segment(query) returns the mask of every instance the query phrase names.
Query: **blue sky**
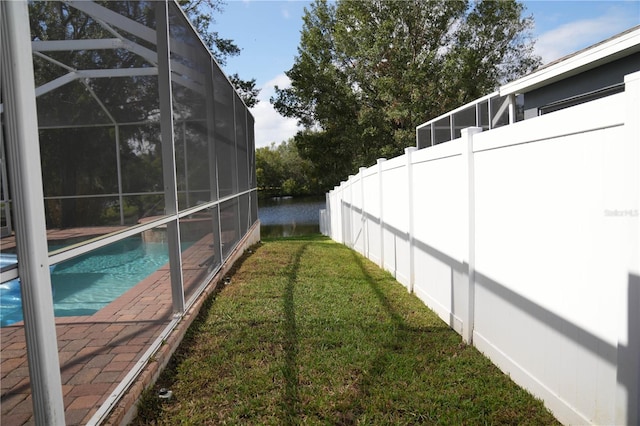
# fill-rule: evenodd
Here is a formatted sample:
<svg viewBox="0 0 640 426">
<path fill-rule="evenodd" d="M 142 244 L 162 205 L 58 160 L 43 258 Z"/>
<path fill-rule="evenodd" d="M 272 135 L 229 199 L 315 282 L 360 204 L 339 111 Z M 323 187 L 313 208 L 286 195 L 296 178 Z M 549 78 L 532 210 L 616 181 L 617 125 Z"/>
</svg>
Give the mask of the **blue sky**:
<svg viewBox="0 0 640 426">
<path fill-rule="evenodd" d="M 239 73 L 243 79 L 255 78 L 257 86 L 263 89 L 260 95 L 261 102 L 252 109 L 255 121 L 256 147 L 268 146 L 272 142 L 279 143 L 292 137 L 298 131 L 295 120 L 282 118 L 270 105 L 269 99 L 274 93 L 273 86 L 285 87 L 290 83 L 284 73 L 292 67 L 297 52 L 304 11 L 312 2 L 297 0 L 227 0 L 222 14 L 216 16 L 215 30 L 223 37 L 232 39 L 243 50 L 239 57 L 229 59 L 224 69 L 227 74 Z M 523 2 L 526 8 L 525 15 L 533 15 L 535 22 L 533 35 L 536 40 L 536 51 L 546 63 L 596 43 L 634 26 L 640 24 L 640 0 L 622 1 L 597 1 L 575 0 L 570 1 L 536 0 Z"/>
</svg>

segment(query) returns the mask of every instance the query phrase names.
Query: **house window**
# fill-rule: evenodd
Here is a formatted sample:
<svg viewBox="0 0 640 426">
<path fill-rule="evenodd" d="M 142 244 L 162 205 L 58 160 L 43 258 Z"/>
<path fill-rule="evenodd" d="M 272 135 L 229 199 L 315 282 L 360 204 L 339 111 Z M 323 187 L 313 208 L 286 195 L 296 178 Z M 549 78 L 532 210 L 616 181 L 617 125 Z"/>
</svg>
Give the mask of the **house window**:
<svg viewBox="0 0 640 426">
<path fill-rule="evenodd" d="M 539 115 L 542 115 L 578 105 L 584 103 L 608 96 L 619 93 L 624 92 L 625 88 L 624 83 L 620 83 L 590 92 L 552 102 L 539 108 Z"/>
</svg>

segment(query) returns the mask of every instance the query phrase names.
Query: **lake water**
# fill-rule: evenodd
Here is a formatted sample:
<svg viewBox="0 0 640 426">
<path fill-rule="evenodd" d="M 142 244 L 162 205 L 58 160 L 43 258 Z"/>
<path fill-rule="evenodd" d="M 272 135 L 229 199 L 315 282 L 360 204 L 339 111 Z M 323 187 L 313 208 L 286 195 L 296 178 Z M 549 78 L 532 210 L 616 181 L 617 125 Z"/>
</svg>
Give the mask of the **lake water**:
<svg viewBox="0 0 640 426">
<path fill-rule="evenodd" d="M 261 237 L 270 238 L 317 234 L 320 233 L 319 222 L 319 214 L 320 210 L 325 208 L 325 196 L 319 197 L 275 197 L 267 199 L 260 199 L 258 203 L 258 216 L 261 222 Z"/>
</svg>

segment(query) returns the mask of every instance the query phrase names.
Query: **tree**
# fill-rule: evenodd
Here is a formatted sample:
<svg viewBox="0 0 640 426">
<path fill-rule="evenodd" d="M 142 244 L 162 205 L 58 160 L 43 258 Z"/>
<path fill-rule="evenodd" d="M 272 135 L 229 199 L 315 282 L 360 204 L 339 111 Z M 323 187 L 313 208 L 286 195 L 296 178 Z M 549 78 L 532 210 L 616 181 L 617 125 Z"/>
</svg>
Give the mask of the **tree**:
<svg viewBox="0 0 640 426">
<path fill-rule="evenodd" d="M 258 96 L 261 90 L 255 87 L 256 81 L 255 79 L 247 80 L 242 80 L 237 73 L 235 73 L 229 77 L 229 78 L 239 95 L 249 109 L 258 104 L 259 102 Z"/>
<path fill-rule="evenodd" d="M 241 49 L 230 39 L 222 38 L 217 31 L 211 30 L 215 22 L 214 14 L 223 12 L 224 1 L 220 0 L 179 0 L 178 2 L 211 52 L 218 63 L 222 66 L 226 65 L 227 58 L 240 55 Z M 230 77 L 230 80 L 247 106 L 251 108 L 259 102 L 258 97 L 260 90 L 255 87 L 256 79 L 242 80 L 237 73 Z"/>
<path fill-rule="evenodd" d="M 291 70 L 287 73 L 293 84 L 290 89 L 280 89 L 276 87 L 277 97 L 272 99 L 275 108 L 283 115 L 289 117 L 296 117 L 306 130 L 297 134 L 295 138 L 295 143 L 302 157 L 313 161 L 315 171 L 320 171 L 315 175 L 323 189 L 328 189 L 338 180 L 344 176 L 355 162 L 366 161 L 358 147 L 363 147 L 362 136 L 358 124 L 358 102 L 357 93 L 353 90 L 343 67 L 335 66 L 335 34 L 333 30 L 336 25 L 335 14 L 335 6 L 322 2 L 316 2 L 311 12 L 307 12 L 303 18 L 304 22 L 298 58 Z"/>
<path fill-rule="evenodd" d="M 317 0 L 303 16 L 304 23 L 295 63 L 287 73 L 292 86 L 284 89 L 276 88 L 276 95 L 271 100 L 276 110 L 285 117 L 296 117 L 305 129 L 296 135 L 295 141 L 303 158 L 311 159 L 328 189 L 361 166 L 373 164 L 377 158 L 400 155 L 404 148 L 415 144 L 415 126 L 429 119 L 492 91 L 500 84 L 534 69 L 541 61 L 533 55 L 527 31 L 532 27 L 532 18 L 522 18 L 523 6 L 514 0 L 500 1 L 431 1 L 339 0 L 335 3 Z"/>
<path fill-rule="evenodd" d="M 323 192 L 318 190 L 317 183 L 312 176 L 311 170 L 312 166 L 310 162 L 301 158 L 293 140 L 291 139 L 276 146 L 274 142 L 268 147 L 261 147 L 256 150 L 256 172 L 258 189 L 264 194 L 272 196 L 295 195 L 308 195 Z"/>
</svg>

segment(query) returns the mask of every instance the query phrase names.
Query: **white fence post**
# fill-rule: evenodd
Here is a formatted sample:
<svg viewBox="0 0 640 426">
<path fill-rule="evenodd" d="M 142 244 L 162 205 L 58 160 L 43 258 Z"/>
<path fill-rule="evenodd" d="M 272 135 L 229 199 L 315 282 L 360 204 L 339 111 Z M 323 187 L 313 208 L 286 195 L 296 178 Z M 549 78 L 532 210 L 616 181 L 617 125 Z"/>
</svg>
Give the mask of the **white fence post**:
<svg viewBox="0 0 640 426">
<path fill-rule="evenodd" d="M 342 215 L 342 211 L 343 195 L 342 191 L 344 182 L 340 182 L 340 185 L 336 186 L 336 196 L 335 200 L 336 204 L 336 210 L 335 214 L 337 219 L 337 225 L 335 229 L 337 233 L 335 240 L 340 243 L 344 244 L 343 227 L 344 227 Z"/>
<path fill-rule="evenodd" d="M 322 234 L 328 236 L 332 237 L 331 226 L 331 193 L 327 192 L 325 195 L 325 208 L 323 213 L 321 217 L 321 225 L 323 229 L 321 229 Z"/>
<path fill-rule="evenodd" d="M 346 219 L 344 216 L 344 192 L 345 181 L 341 181 L 339 186 L 339 190 L 340 190 L 339 194 L 340 228 L 340 237 L 339 242 L 346 245 L 345 238 L 345 223 Z"/>
<path fill-rule="evenodd" d="M 349 247 L 355 250 L 355 240 L 353 219 L 354 207 L 353 193 L 353 189 L 355 177 L 354 175 L 349 175 L 347 181 L 349 188 L 349 240 L 350 242 Z"/>
<path fill-rule="evenodd" d="M 408 200 L 408 225 L 409 233 L 408 237 L 409 247 L 409 284 L 408 289 L 411 294 L 414 290 L 415 273 L 414 260 L 415 257 L 414 252 L 414 224 L 413 181 L 412 158 L 412 153 L 418 149 L 415 147 L 409 147 L 405 149 L 407 174 Z"/>
<path fill-rule="evenodd" d="M 361 166 L 359 169 L 360 176 L 361 190 L 361 232 L 363 240 L 363 255 L 368 258 L 369 257 L 367 232 L 367 228 L 366 226 L 367 222 L 365 208 L 365 196 L 364 175 L 366 168 Z"/>
<path fill-rule="evenodd" d="M 628 284 L 623 293 L 619 297 L 623 304 L 619 310 L 625 314 L 619 319 L 619 326 L 617 358 L 617 382 L 615 418 L 616 424 L 640 424 L 640 408 L 638 402 L 640 398 L 640 259 L 640 227 L 636 227 L 635 264 L 628 274 Z M 635 145 L 636 163 L 640 165 L 640 149 L 636 146 L 640 140 L 640 72 L 625 76 L 625 138 L 629 144 Z M 631 213 L 638 217 L 638 209 Z M 636 200 L 640 200 L 639 193 Z"/>
<path fill-rule="evenodd" d="M 384 232 L 383 197 L 383 186 L 382 167 L 382 163 L 387 159 L 381 158 L 377 160 L 378 181 L 379 189 L 379 221 L 380 243 L 380 268 L 385 269 L 384 260 Z"/>
<path fill-rule="evenodd" d="M 347 246 L 351 248 L 350 241 L 351 233 L 350 229 L 351 225 L 351 221 L 350 210 L 347 209 L 348 199 L 349 194 L 350 196 L 350 188 L 349 184 L 348 179 L 340 182 L 341 189 L 341 217 L 342 225 L 342 243 Z"/>
<path fill-rule="evenodd" d="M 468 300 L 466 316 L 463 320 L 462 336 L 466 343 L 471 344 L 473 339 L 475 299 L 475 204 L 474 179 L 473 136 L 483 130 L 479 127 L 470 127 L 461 130 L 462 144 L 462 150 L 464 173 L 465 178 L 463 183 L 465 188 L 464 193 L 466 204 L 465 214 L 466 218 L 466 222 L 463 226 L 466 231 L 464 233 L 466 240 L 464 245 L 465 249 L 463 252 L 466 257 L 462 262 L 467 268 L 466 279 L 467 277 L 467 294 Z"/>
</svg>

